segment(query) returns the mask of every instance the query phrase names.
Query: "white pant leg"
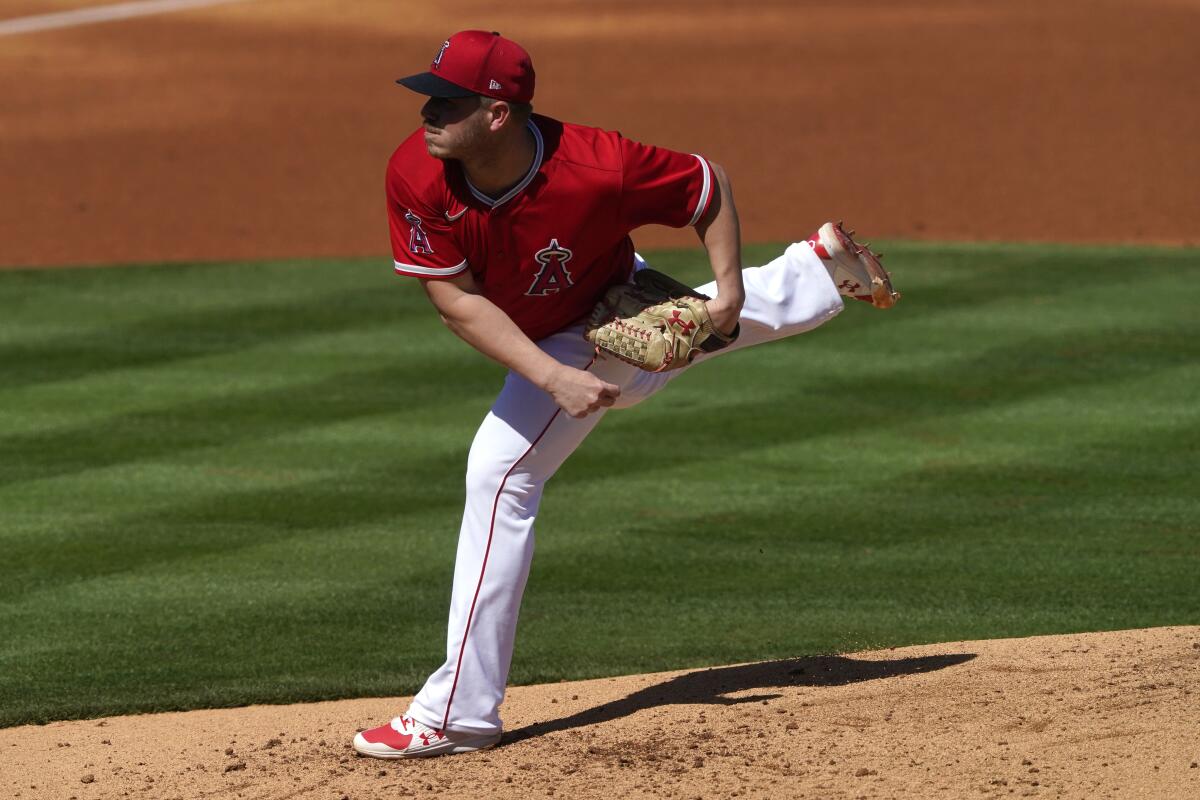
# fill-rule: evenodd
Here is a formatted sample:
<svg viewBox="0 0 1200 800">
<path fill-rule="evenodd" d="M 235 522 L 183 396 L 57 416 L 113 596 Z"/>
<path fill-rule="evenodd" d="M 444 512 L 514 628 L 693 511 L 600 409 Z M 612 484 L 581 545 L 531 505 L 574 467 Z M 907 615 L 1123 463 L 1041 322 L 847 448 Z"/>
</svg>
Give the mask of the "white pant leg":
<svg viewBox="0 0 1200 800">
<path fill-rule="evenodd" d="M 499 707 L 502 702 L 512 656 L 519 607 L 531 563 L 534 543 L 534 521 L 545 483 L 602 418 L 603 410 L 579 420 L 562 413 L 547 394 L 512 372 L 477 433 L 468 459 L 466 504 L 459 539 L 447 639 L 447 660 L 427 681 L 410 706 L 409 715 L 432 727 L 476 733 L 500 731 Z M 747 297 L 741 316 L 742 331 L 737 342 L 720 352 L 698 358 L 697 362 L 734 350 L 813 329 L 838 314 L 844 305 L 824 267 L 809 247 L 801 242 L 767 265 L 743 271 Z M 643 372 L 614 358 L 598 360 L 590 370 L 623 389 L 616 407 L 628 407 L 653 394 L 683 370 L 655 374 Z M 570 328 L 537 343 L 559 361 L 582 368 L 591 361 L 593 347 L 582 338 L 581 327 Z M 708 295 L 716 295 L 714 283 L 699 288 Z"/>
<path fill-rule="evenodd" d="M 729 346 L 714 353 L 696 356 L 693 365 L 751 346 L 784 338 L 812 330 L 837 316 L 845 306 L 824 264 L 808 244 L 801 242 L 790 245 L 782 255 L 764 266 L 742 270 L 746 298 L 740 317 L 741 332 L 737 340 Z M 623 393 L 623 405 L 631 405 L 653 394 L 685 370 L 680 369 L 662 373 L 638 372 L 632 376 L 627 398 Z M 695 288 L 712 298 L 718 294 L 715 281 Z M 647 265 L 639 256 L 637 267 L 643 268 Z"/>
<path fill-rule="evenodd" d="M 791 244 L 783 254 L 764 266 L 743 270 L 746 299 L 740 318 L 741 332 L 737 341 L 718 353 L 700 357 L 706 358 L 812 330 L 836 316 L 844 307 L 843 301 L 821 260 L 805 242 Z M 718 293 L 715 281 L 696 288 L 707 295 L 715 297 Z"/>
<path fill-rule="evenodd" d="M 499 396 L 475 436 L 468 459 L 465 508 L 459 537 L 448 629 L 446 662 L 426 681 L 407 713 L 430 727 L 476 733 L 492 733 L 501 730 L 500 712 L 512 656 L 519 608 L 534 550 L 534 523 L 544 484 L 604 415 L 602 411 L 578 420 L 560 411 L 549 395 L 511 371 Z M 538 345 L 562 362 L 583 368 L 592 360 L 593 347 L 582 338 L 581 328 L 573 328 L 542 340 Z"/>
</svg>

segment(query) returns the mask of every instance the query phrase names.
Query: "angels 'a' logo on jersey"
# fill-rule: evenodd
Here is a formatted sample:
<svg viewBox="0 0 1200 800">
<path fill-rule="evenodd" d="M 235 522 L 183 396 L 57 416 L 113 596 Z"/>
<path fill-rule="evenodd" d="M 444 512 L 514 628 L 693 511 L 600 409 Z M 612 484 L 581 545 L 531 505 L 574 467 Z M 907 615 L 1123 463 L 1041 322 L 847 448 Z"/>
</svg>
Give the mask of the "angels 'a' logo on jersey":
<svg viewBox="0 0 1200 800">
<path fill-rule="evenodd" d="M 414 254 L 433 254 L 434 250 L 428 240 L 427 235 L 422 226 L 422 220 L 410 210 L 405 215 L 405 219 L 410 225 L 410 230 L 409 251 Z"/>
<path fill-rule="evenodd" d="M 561 246 L 556 238 L 552 238 L 548 246 L 538 251 L 533 258 L 542 265 L 526 295 L 544 296 L 561 291 L 573 285 L 573 280 L 565 265 L 573 258 L 573 252 L 569 249 Z"/>
</svg>

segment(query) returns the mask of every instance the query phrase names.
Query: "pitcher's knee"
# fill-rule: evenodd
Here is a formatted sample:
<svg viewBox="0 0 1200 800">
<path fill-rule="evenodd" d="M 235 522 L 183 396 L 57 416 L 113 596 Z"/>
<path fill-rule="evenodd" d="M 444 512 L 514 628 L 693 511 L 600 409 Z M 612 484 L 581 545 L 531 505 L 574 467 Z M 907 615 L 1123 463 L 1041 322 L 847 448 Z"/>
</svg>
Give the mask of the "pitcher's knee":
<svg viewBox="0 0 1200 800">
<path fill-rule="evenodd" d="M 477 452 L 474 448 L 468 459 L 466 474 L 466 489 L 468 496 L 481 495 L 493 498 L 499 491 L 521 497 L 536 495 L 540 486 L 553 475 L 555 465 L 546 465 L 529 453 L 503 457 L 493 453 Z"/>
<path fill-rule="evenodd" d="M 474 448 L 468 458 L 465 480 L 468 497 L 477 493 L 494 494 L 513 464 L 512 460 L 506 461 L 498 458 L 493 454 L 482 452 L 477 453 Z"/>
</svg>

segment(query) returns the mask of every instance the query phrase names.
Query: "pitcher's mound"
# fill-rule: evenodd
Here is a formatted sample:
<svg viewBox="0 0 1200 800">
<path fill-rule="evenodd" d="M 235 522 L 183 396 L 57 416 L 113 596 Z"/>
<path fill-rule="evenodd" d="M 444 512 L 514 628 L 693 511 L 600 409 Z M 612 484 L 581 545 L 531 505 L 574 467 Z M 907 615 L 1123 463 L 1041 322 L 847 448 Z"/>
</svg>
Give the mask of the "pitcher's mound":
<svg viewBox="0 0 1200 800">
<path fill-rule="evenodd" d="M 407 707 L 406 697 L 174 713 L 28 726 L 0 731 L 1 795 L 23 798 L 355 798 L 434 795 L 465 798 L 770 797 L 793 798 L 1153 797 L 1174 799 L 1200 796 L 1200 626 L 956 643 L 512 689 L 504 708 L 508 731 L 500 747 L 487 752 L 412 762 L 386 762 L 356 757 L 348 744 L 356 730 L 382 723 Z"/>
</svg>

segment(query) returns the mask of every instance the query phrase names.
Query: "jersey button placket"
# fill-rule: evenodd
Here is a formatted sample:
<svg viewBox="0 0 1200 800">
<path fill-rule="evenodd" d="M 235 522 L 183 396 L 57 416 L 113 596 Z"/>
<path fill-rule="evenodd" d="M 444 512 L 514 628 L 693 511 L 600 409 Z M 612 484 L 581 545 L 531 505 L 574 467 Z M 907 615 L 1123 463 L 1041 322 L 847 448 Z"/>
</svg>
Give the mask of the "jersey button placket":
<svg viewBox="0 0 1200 800">
<path fill-rule="evenodd" d="M 511 228 L 509 224 L 508 216 L 504 208 L 492 210 L 489 214 L 489 240 L 492 244 L 496 257 L 502 260 L 506 260 L 509 253 L 513 249 L 510 234 Z"/>
</svg>

